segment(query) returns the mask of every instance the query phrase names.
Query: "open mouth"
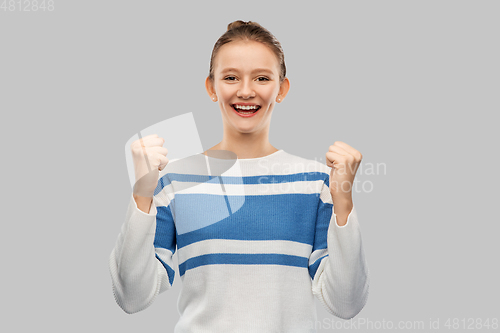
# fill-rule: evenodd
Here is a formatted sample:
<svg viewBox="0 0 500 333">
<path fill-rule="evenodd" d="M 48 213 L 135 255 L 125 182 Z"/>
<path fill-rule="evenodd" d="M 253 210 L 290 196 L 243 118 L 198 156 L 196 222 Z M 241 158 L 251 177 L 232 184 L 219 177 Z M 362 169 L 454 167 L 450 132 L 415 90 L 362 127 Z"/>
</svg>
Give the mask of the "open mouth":
<svg viewBox="0 0 500 333">
<path fill-rule="evenodd" d="M 256 113 L 261 107 L 260 106 L 244 107 L 238 106 L 234 104 L 232 104 L 231 107 L 238 113 L 242 115 L 248 115 Z"/>
</svg>

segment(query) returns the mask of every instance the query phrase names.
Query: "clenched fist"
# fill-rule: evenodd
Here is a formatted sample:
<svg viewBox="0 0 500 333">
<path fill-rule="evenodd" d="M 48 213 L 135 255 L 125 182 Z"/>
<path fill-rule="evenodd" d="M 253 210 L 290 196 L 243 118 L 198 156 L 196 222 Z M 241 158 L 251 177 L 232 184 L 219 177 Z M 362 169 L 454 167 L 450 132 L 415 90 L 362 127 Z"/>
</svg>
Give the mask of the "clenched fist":
<svg viewBox="0 0 500 333">
<path fill-rule="evenodd" d="M 333 201 L 338 200 L 352 200 L 352 189 L 355 175 L 362 159 L 362 154 L 358 151 L 344 142 L 337 141 L 329 147 L 329 150 L 326 154 L 326 164 L 332 168 L 330 175 L 330 183 L 329 187 Z"/>
<path fill-rule="evenodd" d="M 155 188 L 157 187 L 159 171 L 163 170 L 168 163 L 168 158 L 166 157 L 168 150 L 162 146 L 166 141 L 155 133 L 144 137 L 135 141 L 131 144 L 131 148 L 133 160 L 136 181 L 134 186 L 133 193 L 136 196 L 149 197 L 153 197 Z"/>
</svg>

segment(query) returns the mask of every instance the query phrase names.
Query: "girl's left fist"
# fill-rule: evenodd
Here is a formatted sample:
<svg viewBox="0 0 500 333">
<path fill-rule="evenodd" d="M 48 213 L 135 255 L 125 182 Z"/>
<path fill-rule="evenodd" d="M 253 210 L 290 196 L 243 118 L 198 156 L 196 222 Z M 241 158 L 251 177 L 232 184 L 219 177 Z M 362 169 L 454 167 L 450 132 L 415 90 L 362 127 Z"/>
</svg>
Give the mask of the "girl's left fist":
<svg viewBox="0 0 500 333">
<path fill-rule="evenodd" d="M 332 168 L 330 175 L 330 184 L 329 188 L 333 198 L 351 198 L 352 187 L 357 170 L 362 159 L 362 154 L 357 150 L 345 143 L 337 140 L 334 144 L 329 147 L 329 150 L 326 154 L 326 165 Z"/>
</svg>

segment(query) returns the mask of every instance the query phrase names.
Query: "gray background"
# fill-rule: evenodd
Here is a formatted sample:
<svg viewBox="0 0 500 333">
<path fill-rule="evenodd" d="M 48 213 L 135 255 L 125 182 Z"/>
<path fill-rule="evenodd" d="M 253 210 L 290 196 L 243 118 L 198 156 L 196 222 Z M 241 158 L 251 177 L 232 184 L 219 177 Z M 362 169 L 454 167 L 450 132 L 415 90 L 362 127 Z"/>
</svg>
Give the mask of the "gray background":
<svg viewBox="0 0 500 333">
<path fill-rule="evenodd" d="M 372 274 L 369 302 L 357 317 L 374 323 L 416 321 L 440 320 L 441 330 L 449 317 L 463 321 L 498 318 L 498 218 L 495 213 L 498 196 L 498 126 L 500 71 L 498 1 L 388 1 L 226 2 L 110 1 L 56 1 L 53 12 L 0 11 L 0 105 L 2 113 L 2 229 L 1 236 L 2 274 L 2 331 L 32 331 L 43 328 L 55 332 L 140 332 L 153 331 L 172 332 L 178 317 L 176 305 L 181 282 L 178 274 L 171 290 L 160 295 L 149 309 L 129 316 L 114 302 L 107 262 L 123 221 L 131 190 L 125 161 L 124 144 L 130 137 L 146 127 L 179 114 L 193 112 L 204 150 L 223 139 L 219 106 L 211 101 L 204 88 L 212 47 L 229 23 L 238 19 L 256 21 L 271 31 L 282 43 L 291 86 L 288 96 L 273 112 L 269 141 L 276 147 L 300 156 L 324 162 L 328 146 L 340 139 L 364 154 L 363 165 L 382 163 L 387 167 L 374 175 L 360 174 L 357 179 L 371 182 L 373 190 L 354 193 L 368 263 Z M 331 316 L 317 303 L 319 321 L 344 321 Z M 352 330 L 373 331 L 364 327 Z M 334 331 L 323 327 L 319 332 Z"/>
</svg>

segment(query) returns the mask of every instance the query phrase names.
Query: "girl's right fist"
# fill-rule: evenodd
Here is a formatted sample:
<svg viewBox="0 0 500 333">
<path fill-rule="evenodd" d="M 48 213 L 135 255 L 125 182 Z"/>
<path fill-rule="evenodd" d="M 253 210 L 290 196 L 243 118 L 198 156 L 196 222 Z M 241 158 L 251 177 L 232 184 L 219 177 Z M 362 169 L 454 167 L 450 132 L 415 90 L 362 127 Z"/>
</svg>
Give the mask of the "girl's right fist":
<svg viewBox="0 0 500 333">
<path fill-rule="evenodd" d="M 163 170 L 168 163 L 168 158 L 166 157 L 168 150 L 162 146 L 166 141 L 155 133 L 144 137 L 135 141 L 131 144 L 131 149 L 133 160 L 135 175 L 135 183 L 133 192 L 135 196 L 153 197 L 155 188 L 157 187 L 159 171 Z"/>
</svg>

